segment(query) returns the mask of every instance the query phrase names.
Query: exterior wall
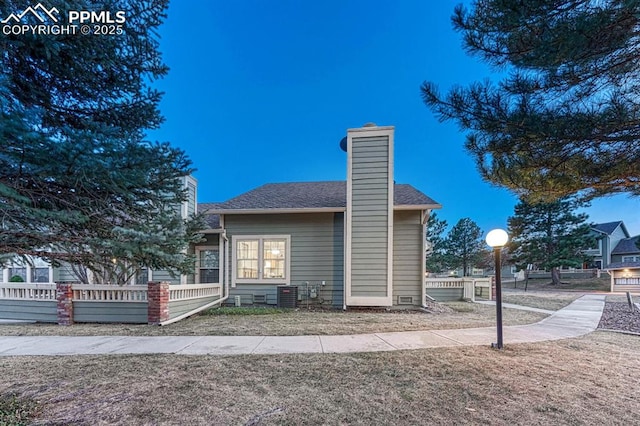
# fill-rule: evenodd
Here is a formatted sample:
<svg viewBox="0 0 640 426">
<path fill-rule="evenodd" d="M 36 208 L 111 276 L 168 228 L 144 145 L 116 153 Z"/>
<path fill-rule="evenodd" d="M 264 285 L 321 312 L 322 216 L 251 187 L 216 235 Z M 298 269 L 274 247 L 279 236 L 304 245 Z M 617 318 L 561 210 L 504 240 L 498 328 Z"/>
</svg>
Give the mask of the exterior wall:
<svg viewBox="0 0 640 426">
<path fill-rule="evenodd" d="M 202 298 L 186 300 L 172 301 L 169 302 L 169 315 L 170 319 L 172 319 L 191 311 L 219 299 L 219 297 L 210 297 L 208 298 Z M 146 318 L 146 309 L 145 311 L 145 320 Z"/>
<path fill-rule="evenodd" d="M 109 323 L 147 323 L 147 302 L 115 302 L 111 301 L 107 302 L 93 301 L 73 301 L 74 322 Z"/>
<path fill-rule="evenodd" d="M 348 134 L 347 219 L 347 247 L 346 251 L 347 267 L 346 300 L 348 306 L 391 306 L 393 302 L 392 290 L 393 274 L 393 202 L 393 128 L 364 127 L 360 129 L 350 129 Z"/>
<path fill-rule="evenodd" d="M 41 301 L 31 300 L 22 300 L 0 299 L 0 318 L 4 319 L 21 320 L 54 323 L 58 322 L 57 311 L 57 302 L 54 300 Z"/>
<path fill-rule="evenodd" d="M 418 306 L 422 304 L 422 277 L 424 273 L 422 250 L 423 226 L 421 222 L 422 218 L 421 211 L 395 211 L 394 216 L 393 243 L 393 305 L 400 304 L 400 298 L 412 297 L 413 301 L 407 304 Z"/>
<path fill-rule="evenodd" d="M 306 281 L 318 288 L 318 298 L 309 300 L 309 302 L 335 307 L 343 305 L 343 266 L 344 248 L 343 213 L 302 213 L 296 214 L 251 215 L 225 215 L 225 228 L 230 241 L 234 236 L 247 235 L 290 235 L 291 239 L 290 254 L 290 285 L 299 287 L 299 296 L 306 288 Z M 228 303 L 234 303 L 234 296 L 241 296 L 243 304 L 254 304 L 254 295 L 266 297 L 266 301 L 258 303 L 276 304 L 277 292 L 277 284 L 251 284 L 231 282 Z M 228 253 L 225 258 L 226 268 L 233 268 L 233 253 Z M 232 243 L 228 246 L 232 251 Z M 323 280 L 325 285 L 320 285 Z"/>
<path fill-rule="evenodd" d="M 163 282 L 168 282 L 171 284 L 181 284 L 181 279 L 180 275 L 171 276 L 169 272 L 165 270 L 152 270 L 152 281 Z"/>
<path fill-rule="evenodd" d="M 462 300 L 464 296 L 464 288 L 428 288 L 426 293 L 437 301 L 453 301 Z"/>
<path fill-rule="evenodd" d="M 53 282 L 78 282 L 79 280 L 73 272 L 71 265 L 63 261 L 60 266 L 53 269 Z"/>
</svg>

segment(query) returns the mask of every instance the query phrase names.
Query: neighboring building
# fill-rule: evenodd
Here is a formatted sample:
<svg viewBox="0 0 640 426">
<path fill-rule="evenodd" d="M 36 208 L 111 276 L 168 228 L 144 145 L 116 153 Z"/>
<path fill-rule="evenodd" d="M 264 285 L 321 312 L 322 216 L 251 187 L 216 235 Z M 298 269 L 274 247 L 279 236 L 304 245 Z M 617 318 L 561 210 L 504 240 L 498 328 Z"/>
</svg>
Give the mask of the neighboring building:
<svg viewBox="0 0 640 426">
<path fill-rule="evenodd" d="M 606 268 L 611 277 L 611 291 L 628 291 L 636 293 L 640 293 L 640 248 L 637 246 L 640 241 L 640 235 L 623 239 L 618 242 L 611 255 L 612 262 Z"/>
<path fill-rule="evenodd" d="M 599 269 L 606 269 L 612 261 L 612 253 L 620 241 L 630 237 L 625 225 L 622 221 L 615 221 L 606 223 L 596 224 L 592 226 L 592 231 L 596 238 L 596 247 L 584 251 L 586 255 L 593 256 L 592 265 L 587 266 Z"/>
<path fill-rule="evenodd" d="M 619 241 L 611 253 L 611 264 L 618 263 L 640 262 L 640 248 L 637 246 L 640 241 L 640 236 L 633 236 L 635 237 L 625 238 Z"/>
<path fill-rule="evenodd" d="M 30 262 L 17 258 L 0 267 L 0 282 L 7 282 L 17 275 L 26 283 L 47 283 L 67 281 L 72 282 L 78 282 L 79 278 L 75 270 L 83 269 L 63 262 L 59 267 L 51 267 L 50 263 L 38 258 L 33 258 Z M 173 284 L 188 283 L 193 283 L 193 276 L 173 276 L 166 271 L 153 271 L 149 269 L 144 269 L 136 276 L 132 277 L 129 284 L 145 284 L 149 281 L 167 281 Z M 183 218 L 187 218 L 197 211 L 197 180 L 191 176 L 183 177 L 183 184 L 187 194 L 187 198 L 177 209 Z M 89 272 L 89 283 L 94 283 L 93 278 Z"/>
<path fill-rule="evenodd" d="M 265 185 L 224 202 L 211 206 L 200 204 L 201 210 L 218 217 L 218 228 L 209 230 L 206 246 L 195 246 L 201 268 L 207 257 L 214 260 L 206 265 L 216 268 L 213 273 L 229 284 L 231 302 L 238 296 L 243 303 L 276 304 L 278 286 L 296 286 L 307 302 L 335 307 L 408 305 L 417 306 L 424 304 L 425 225 L 431 211 L 442 206 L 410 185 L 395 183 L 393 177 L 393 145 L 394 127 L 368 126 L 347 131 L 347 181 L 280 183 Z"/>
</svg>

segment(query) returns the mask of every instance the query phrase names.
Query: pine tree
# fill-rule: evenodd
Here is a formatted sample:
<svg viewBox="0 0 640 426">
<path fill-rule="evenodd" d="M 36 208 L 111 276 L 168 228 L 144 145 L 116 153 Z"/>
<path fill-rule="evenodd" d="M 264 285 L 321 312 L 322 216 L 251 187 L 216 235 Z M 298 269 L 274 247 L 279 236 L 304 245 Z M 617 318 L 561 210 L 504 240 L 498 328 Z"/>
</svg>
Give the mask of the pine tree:
<svg viewBox="0 0 640 426">
<path fill-rule="evenodd" d="M 445 96 L 440 95 L 434 82 L 425 82 L 422 87 L 423 100 L 441 120 L 455 120 L 467 134 L 466 148 L 474 158 L 484 180 L 510 189 L 531 200 L 549 201 L 577 192 L 589 197 L 622 192 L 640 194 L 640 0 L 575 1 L 571 0 L 476 0 L 469 10 L 461 5 L 456 8 L 452 20 L 455 29 L 462 34 L 465 49 L 500 71 L 504 77 L 498 83 L 486 82 L 473 84 L 467 88 L 455 87 Z"/>
<path fill-rule="evenodd" d="M 552 273 L 552 284 L 556 285 L 560 283 L 560 267 L 581 267 L 586 258 L 583 251 L 593 246 L 594 241 L 590 231 L 591 227 L 586 221 L 588 217 L 583 213 L 578 214 L 574 211 L 580 207 L 586 207 L 586 203 L 574 197 L 566 197 L 554 202 L 531 204 L 525 201 L 521 201 L 515 206 L 514 215 L 508 219 L 508 225 L 510 237 L 508 248 L 514 262 L 520 269 L 524 269 L 529 264 L 533 264 Z"/>
<path fill-rule="evenodd" d="M 0 39 L 0 146 L 0 255 L 38 256 L 49 260 L 80 263 L 95 269 L 113 268 L 113 259 L 119 259 L 137 267 L 147 266 L 188 271 L 193 261 L 184 253 L 188 243 L 197 239 L 197 223 L 179 218 L 175 207 L 185 199 L 181 179 L 192 172 L 191 163 L 184 152 L 165 143 L 147 141 L 145 131 L 157 128 L 163 120 L 158 108 L 162 94 L 150 86 L 151 82 L 166 75 L 168 68 L 162 63 L 156 32 L 163 19 L 168 0 L 126 1 L 72 1 L 48 1 L 48 7 L 56 7 L 60 10 L 127 11 L 123 34 L 108 35 L 54 34 L 40 35 L 3 35 Z M 5 2 L 0 5 L 0 16 L 17 13 L 29 2 Z"/>
<path fill-rule="evenodd" d="M 444 242 L 445 257 L 447 266 L 451 268 L 462 268 L 464 277 L 469 275 L 469 269 L 486 258 L 486 253 L 485 244 L 482 238 L 482 232 L 478 225 L 469 218 L 463 218 L 458 221 L 448 234 Z"/>
<path fill-rule="evenodd" d="M 446 264 L 445 259 L 445 254 L 444 239 L 443 234 L 447 226 L 446 220 L 440 220 L 435 212 L 432 212 L 426 224 L 426 270 L 429 272 L 440 272 L 444 269 Z"/>
</svg>

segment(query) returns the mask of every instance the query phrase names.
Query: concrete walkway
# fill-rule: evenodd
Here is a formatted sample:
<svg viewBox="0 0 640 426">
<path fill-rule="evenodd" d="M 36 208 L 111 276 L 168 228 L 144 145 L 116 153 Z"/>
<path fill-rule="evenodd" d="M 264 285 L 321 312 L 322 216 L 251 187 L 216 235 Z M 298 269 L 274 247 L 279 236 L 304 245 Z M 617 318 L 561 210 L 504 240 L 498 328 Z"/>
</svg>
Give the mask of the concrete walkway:
<svg viewBox="0 0 640 426">
<path fill-rule="evenodd" d="M 174 336 L 148 337 L 110 336 L 65 337 L 53 336 L 0 336 L 0 356 L 112 354 L 177 354 L 200 355 L 204 354 L 219 355 L 305 353 L 338 353 L 387 351 L 473 345 L 489 345 L 496 340 L 496 327 L 466 329 L 394 332 L 354 335 L 318 336 Z M 530 325 L 504 327 L 504 344 L 545 341 L 576 337 L 592 332 L 597 328 L 604 306 L 605 295 L 601 294 L 586 295 L 541 321 Z"/>
</svg>

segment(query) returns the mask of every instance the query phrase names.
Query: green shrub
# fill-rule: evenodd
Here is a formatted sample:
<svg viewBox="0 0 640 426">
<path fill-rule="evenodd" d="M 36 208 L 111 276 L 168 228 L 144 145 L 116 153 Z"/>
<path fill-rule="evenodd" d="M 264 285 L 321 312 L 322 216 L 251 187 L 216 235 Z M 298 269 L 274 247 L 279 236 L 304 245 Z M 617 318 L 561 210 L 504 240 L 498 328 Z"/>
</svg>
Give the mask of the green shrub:
<svg viewBox="0 0 640 426">
<path fill-rule="evenodd" d="M 0 425 L 5 425 L 18 426 L 31 424 L 31 420 L 36 412 L 36 402 L 26 399 L 22 399 L 14 394 L 4 395 L 0 395 Z"/>
<path fill-rule="evenodd" d="M 24 282 L 24 280 L 21 276 L 17 275 L 13 275 L 9 280 L 9 282 Z"/>
</svg>

